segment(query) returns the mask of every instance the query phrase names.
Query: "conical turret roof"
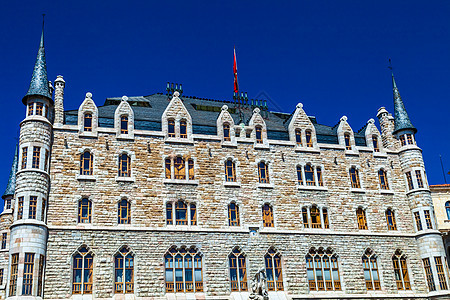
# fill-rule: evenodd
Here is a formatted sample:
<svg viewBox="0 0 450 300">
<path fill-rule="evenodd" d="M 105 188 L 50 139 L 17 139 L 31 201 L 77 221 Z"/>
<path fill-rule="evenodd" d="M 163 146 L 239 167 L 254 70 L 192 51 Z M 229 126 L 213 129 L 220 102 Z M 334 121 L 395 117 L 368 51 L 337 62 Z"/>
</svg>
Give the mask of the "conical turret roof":
<svg viewBox="0 0 450 300">
<path fill-rule="evenodd" d="M 16 147 L 12 166 L 10 172 L 7 186 L 5 191 L 1 198 L 5 199 L 8 196 L 13 196 L 15 192 L 16 180 L 16 173 L 18 169 L 18 147 L 16 144 Z"/>
<path fill-rule="evenodd" d="M 394 134 L 401 130 L 409 129 L 415 132 L 417 132 L 417 130 L 412 124 L 410 120 L 406 110 L 398 89 L 395 80 L 393 72 L 392 75 L 393 94 L 394 102 Z"/>
<path fill-rule="evenodd" d="M 45 53 L 44 44 L 44 28 L 43 26 L 41 37 L 40 44 L 35 64 L 30 84 L 28 91 L 22 101 L 25 103 L 27 98 L 30 96 L 38 95 L 46 97 L 51 100 L 51 97 L 49 87 L 47 72 Z"/>
</svg>

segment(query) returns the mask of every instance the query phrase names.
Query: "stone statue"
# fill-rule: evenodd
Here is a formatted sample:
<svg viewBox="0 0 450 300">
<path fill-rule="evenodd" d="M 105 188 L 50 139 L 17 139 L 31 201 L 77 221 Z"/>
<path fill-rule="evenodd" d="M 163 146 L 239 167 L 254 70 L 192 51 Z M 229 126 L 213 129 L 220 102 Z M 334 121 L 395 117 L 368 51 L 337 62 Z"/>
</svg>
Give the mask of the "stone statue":
<svg viewBox="0 0 450 300">
<path fill-rule="evenodd" d="M 251 292 L 249 296 L 250 299 L 259 300 L 267 300 L 269 299 L 267 289 L 267 280 L 264 268 L 261 268 L 255 275 L 252 280 L 251 285 Z"/>
</svg>

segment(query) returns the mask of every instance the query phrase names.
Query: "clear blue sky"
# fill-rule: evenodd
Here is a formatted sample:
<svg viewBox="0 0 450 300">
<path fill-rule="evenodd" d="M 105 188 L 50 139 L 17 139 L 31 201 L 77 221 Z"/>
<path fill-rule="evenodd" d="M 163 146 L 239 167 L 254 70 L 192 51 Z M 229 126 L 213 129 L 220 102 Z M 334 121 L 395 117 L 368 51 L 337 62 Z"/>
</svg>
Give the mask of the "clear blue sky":
<svg viewBox="0 0 450 300">
<path fill-rule="evenodd" d="M 297 102 L 302 102 L 307 113 L 316 116 L 319 123 L 334 126 L 344 114 L 354 130 L 358 130 L 371 118 L 376 119 L 377 108 L 384 106 L 393 113 L 393 105 L 390 73 L 387 67 L 388 57 L 392 58 L 397 83 L 412 122 L 418 128 L 417 141 L 423 152 L 430 184 L 444 183 L 438 154 L 443 156 L 445 171 L 450 171 L 449 97 L 450 93 L 450 1 L 193 1 L 91 1 L 6 1 L 1 5 L 2 17 L 0 21 L 0 80 L 2 88 L 4 126 L 0 127 L 3 144 L 0 165 L 0 187 L 3 191 L 7 181 L 20 121 L 25 117 L 25 107 L 20 101 L 27 91 L 38 47 L 41 27 L 41 13 L 46 12 L 45 44 L 49 77 L 52 82 L 60 73 L 66 80 L 65 109 L 77 109 L 83 100 L 86 92 L 92 92 L 97 105 L 102 105 L 106 97 L 146 95 L 164 91 L 167 81 L 183 83 L 184 94 L 217 99 L 231 99 L 233 84 L 232 64 L 234 44 L 237 52 L 240 87 L 252 98 L 264 91 L 284 112 L 292 112 Z"/>
</svg>

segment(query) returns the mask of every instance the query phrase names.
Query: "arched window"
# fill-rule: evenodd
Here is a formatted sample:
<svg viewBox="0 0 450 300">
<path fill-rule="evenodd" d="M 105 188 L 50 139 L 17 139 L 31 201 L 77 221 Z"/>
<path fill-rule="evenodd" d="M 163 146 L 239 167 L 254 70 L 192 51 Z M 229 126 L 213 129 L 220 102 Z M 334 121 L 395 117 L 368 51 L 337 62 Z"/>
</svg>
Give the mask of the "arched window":
<svg viewBox="0 0 450 300">
<path fill-rule="evenodd" d="M 175 220 L 175 225 L 197 225 L 197 216 L 196 212 L 197 212 L 196 206 L 194 203 L 188 204 L 182 200 L 178 200 L 178 201 L 174 203 L 170 202 L 166 204 L 166 225 L 173 225 Z"/>
<path fill-rule="evenodd" d="M 75 294 L 92 294 L 93 272 L 93 256 L 91 252 L 85 247 L 81 247 L 73 256 L 73 276 L 72 280 L 73 284 L 72 293 Z"/>
<path fill-rule="evenodd" d="M 445 208 L 447 216 L 447 219 L 450 220 L 450 201 L 447 201 L 445 204 Z"/>
<path fill-rule="evenodd" d="M 311 228 L 321 228 L 321 224 L 320 211 L 317 207 L 318 206 L 313 205 L 310 210 L 311 224 Z"/>
<path fill-rule="evenodd" d="M 173 119 L 169 119 L 168 122 L 168 137 L 175 137 L 175 121 Z"/>
<path fill-rule="evenodd" d="M 322 174 L 321 167 L 316 167 L 316 171 L 318 183 L 319 186 L 323 186 L 324 185 L 323 183 L 323 179 Z"/>
<path fill-rule="evenodd" d="M 324 224 L 324 228 L 327 229 L 329 229 L 329 226 L 328 213 L 326 208 L 322 208 L 322 212 Z"/>
<path fill-rule="evenodd" d="M 366 285 L 367 290 L 381 290 L 377 261 L 377 257 L 371 249 L 367 249 L 364 254 L 363 253 L 362 259 L 364 274 Z"/>
<path fill-rule="evenodd" d="M 230 274 L 231 286 L 231 292 L 240 291 L 248 291 L 247 281 L 246 262 L 246 258 L 244 254 L 240 252 L 238 248 L 234 248 L 228 257 L 229 259 Z"/>
<path fill-rule="evenodd" d="M 359 171 L 354 167 L 352 167 L 349 172 L 350 175 L 352 188 L 359 188 L 361 187 L 360 182 L 359 175 Z"/>
<path fill-rule="evenodd" d="M 373 135 L 375 136 L 372 136 L 372 139 L 374 152 L 380 152 L 379 143 L 378 145 L 378 140 L 377 136 Z"/>
<path fill-rule="evenodd" d="M 188 223 L 187 206 L 185 202 L 181 200 L 179 200 L 175 205 L 176 221 L 176 225 L 187 225 Z"/>
<path fill-rule="evenodd" d="M 308 279 L 309 283 L 309 287 L 311 291 L 337 290 L 341 290 L 340 276 L 339 275 L 338 258 L 334 251 L 330 249 L 325 250 L 322 248 L 317 249 L 311 248 L 309 252 L 306 256 L 307 274 Z"/>
<path fill-rule="evenodd" d="M 90 113 L 85 113 L 84 116 L 84 131 L 89 132 L 93 131 L 92 130 L 92 114 Z"/>
<path fill-rule="evenodd" d="M 263 143 L 262 136 L 262 127 L 258 126 L 255 127 L 255 132 L 256 142 L 259 143 Z"/>
<path fill-rule="evenodd" d="M 395 218 L 394 212 L 390 209 L 387 209 L 385 213 L 386 217 L 387 224 L 388 230 L 397 230 Z"/>
<path fill-rule="evenodd" d="M 186 120 L 181 120 L 180 123 L 180 138 L 187 138 L 187 124 Z"/>
<path fill-rule="evenodd" d="M 228 123 L 224 123 L 223 126 L 223 131 L 224 141 L 231 141 L 230 126 Z"/>
<path fill-rule="evenodd" d="M 306 164 L 304 168 L 306 183 L 306 185 L 310 186 L 314 186 L 315 184 L 314 172 L 314 168 L 309 164 Z"/>
<path fill-rule="evenodd" d="M 185 180 L 186 178 L 185 165 L 185 161 L 181 156 L 180 158 L 179 156 L 174 159 L 174 163 L 175 179 Z"/>
<path fill-rule="evenodd" d="M 118 176 L 121 177 L 130 177 L 131 175 L 131 157 L 124 153 L 119 156 L 119 163 Z"/>
<path fill-rule="evenodd" d="M 356 211 L 358 225 L 358 229 L 363 230 L 367 230 L 368 228 L 366 216 L 365 212 L 362 208 L 358 208 Z"/>
<path fill-rule="evenodd" d="M 302 210 L 302 219 L 304 227 L 305 228 L 309 228 L 309 222 L 308 211 L 306 207 L 303 207 Z"/>
<path fill-rule="evenodd" d="M 262 208 L 263 220 L 263 226 L 266 227 L 274 227 L 273 210 L 272 206 L 271 206 L 268 204 L 264 204 Z"/>
<path fill-rule="evenodd" d="M 297 167 L 297 175 L 298 183 L 299 185 L 303 185 L 303 181 L 302 168 L 299 164 Z"/>
<path fill-rule="evenodd" d="M 381 189 L 387 190 L 389 189 L 389 185 L 388 184 L 386 171 L 382 169 L 381 168 L 378 172 L 378 176 L 380 184 Z"/>
<path fill-rule="evenodd" d="M 239 208 L 236 204 L 235 202 L 231 202 L 228 206 L 228 210 L 229 226 L 240 226 L 239 212 Z"/>
<path fill-rule="evenodd" d="M 269 179 L 268 166 L 265 162 L 260 162 L 258 165 L 259 182 L 262 183 L 269 183 Z"/>
<path fill-rule="evenodd" d="M 267 281 L 267 287 L 268 291 L 284 291 L 282 273 L 281 259 L 281 255 L 272 248 L 270 248 L 265 256 L 265 262 Z"/>
<path fill-rule="evenodd" d="M 80 175 L 93 175 L 93 156 L 89 151 L 85 151 L 80 157 Z"/>
<path fill-rule="evenodd" d="M 295 132 L 295 134 L 296 142 L 298 146 L 302 146 L 301 134 L 301 130 L 300 129 L 296 129 Z"/>
<path fill-rule="evenodd" d="M 188 170 L 189 180 L 193 180 L 195 179 L 194 174 L 194 160 L 192 159 L 188 159 Z"/>
<path fill-rule="evenodd" d="M 89 199 L 85 198 L 82 198 L 78 203 L 78 223 L 91 223 L 92 209 L 92 203 Z"/>
<path fill-rule="evenodd" d="M 394 272 L 398 290 L 411 290 L 410 280 L 409 278 L 407 265 L 406 256 L 402 254 L 401 250 L 396 250 L 396 251 L 392 258 L 394 270 Z"/>
<path fill-rule="evenodd" d="M 194 204 L 190 204 L 190 225 L 195 225 L 193 226 L 197 225 L 196 205 Z"/>
<path fill-rule="evenodd" d="M 313 147 L 312 134 L 311 130 L 306 130 L 305 132 L 306 142 L 306 146 L 309 147 Z"/>
<path fill-rule="evenodd" d="M 225 181 L 228 182 L 236 182 L 236 178 L 235 163 L 230 159 L 229 159 L 225 161 Z"/>
<path fill-rule="evenodd" d="M 131 203 L 126 199 L 122 199 L 118 204 L 118 224 L 130 224 L 131 222 Z"/>
<path fill-rule="evenodd" d="M 349 133 L 345 133 L 344 136 L 344 138 L 346 150 L 351 150 L 350 135 Z"/>
<path fill-rule="evenodd" d="M 191 292 L 203 292 L 202 264 L 202 257 L 197 248 L 193 247 L 187 249 L 184 247 L 179 248 L 173 247 L 165 254 L 165 274 L 166 292 L 169 293 L 180 292 L 184 293 Z"/>
<path fill-rule="evenodd" d="M 166 179 L 170 179 L 172 178 L 171 171 L 171 159 L 167 158 L 166 160 L 165 158 L 165 177 Z"/>
<path fill-rule="evenodd" d="M 128 134 L 128 116 L 124 115 L 125 116 L 121 116 L 121 129 L 120 133 L 123 134 Z"/>
<path fill-rule="evenodd" d="M 133 293 L 134 289 L 134 262 L 133 255 L 129 247 L 125 246 L 124 245 L 114 257 L 115 261 L 115 286 L 114 293 Z"/>
</svg>

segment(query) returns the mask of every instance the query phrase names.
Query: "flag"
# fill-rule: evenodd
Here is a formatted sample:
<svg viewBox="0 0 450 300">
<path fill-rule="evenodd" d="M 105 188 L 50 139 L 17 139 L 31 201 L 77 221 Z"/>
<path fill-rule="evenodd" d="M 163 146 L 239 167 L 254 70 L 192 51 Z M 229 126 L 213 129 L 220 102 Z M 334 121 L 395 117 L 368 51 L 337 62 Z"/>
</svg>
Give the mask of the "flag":
<svg viewBox="0 0 450 300">
<path fill-rule="evenodd" d="M 234 62 L 233 66 L 234 80 L 234 93 L 239 93 L 238 81 L 237 72 L 237 64 L 235 48 L 234 49 Z"/>
</svg>

